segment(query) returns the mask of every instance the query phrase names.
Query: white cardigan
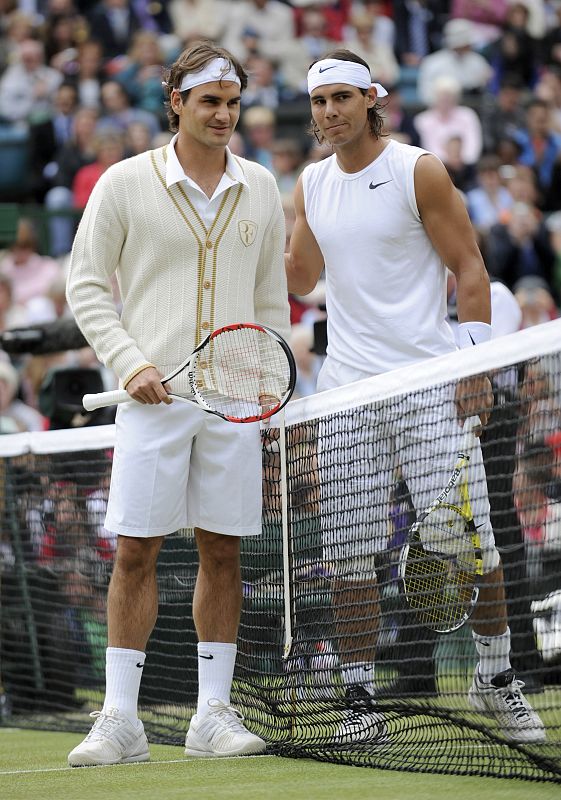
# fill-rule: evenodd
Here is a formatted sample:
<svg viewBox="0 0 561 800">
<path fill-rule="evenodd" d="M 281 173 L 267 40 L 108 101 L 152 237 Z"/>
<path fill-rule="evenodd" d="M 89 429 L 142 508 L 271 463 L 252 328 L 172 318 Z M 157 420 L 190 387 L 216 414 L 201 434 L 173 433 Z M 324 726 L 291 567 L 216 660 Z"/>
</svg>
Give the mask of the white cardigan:
<svg viewBox="0 0 561 800">
<path fill-rule="evenodd" d="M 103 364 L 114 370 L 123 384 L 146 364 L 154 364 L 164 375 L 179 365 L 207 333 L 228 323 L 256 321 L 271 327 L 287 338 L 289 331 L 289 309 L 284 266 L 285 222 L 279 195 L 273 175 L 256 163 L 237 158 L 249 186 L 238 184 L 227 190 L 212 226 L 208 231 L 180 185 L 165 186 L 166 147 L 122 161 L 108 169 L 96 184 L 83 215 L 73 245 L 67 289 L 68 302 L 83 333 Z M 112 296 L 111 277 L 115 272 L 123 304 L 120 316 Z"/>
</svg>

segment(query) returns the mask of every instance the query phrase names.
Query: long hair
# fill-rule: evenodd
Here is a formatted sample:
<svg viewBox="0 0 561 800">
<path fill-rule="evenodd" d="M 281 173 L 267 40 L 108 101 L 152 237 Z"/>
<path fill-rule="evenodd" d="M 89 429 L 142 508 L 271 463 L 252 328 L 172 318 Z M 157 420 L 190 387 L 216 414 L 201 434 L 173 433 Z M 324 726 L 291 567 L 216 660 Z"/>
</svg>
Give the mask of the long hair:
<svg viewBox="0 0 561 800">
<path fill-rule="evenodd" d="M 384 135 L 383 132 L 384 119 L 380 112 L 384 106 L 377 100 L 374 106 L 367 111 L 367 118 L 369 125 L 371 135 L 377 139 Z M 370 72 L 368 64 L 361 57 L 346 49 L 337 49 L 326 54 L 319 60 L 328 59 L 335 59 L 343 61 L 349 61 L 363 65 Z M 315 137 L 320 145 L 326 140 L 320 134 L 318 126 L 312 118 L 309 129 L 309 133 Z M 366 89 L 359 88 L 359 90 L 365 97 L 367 93 Z M 318 62 L 314 61 L 309 67 Z"/>
<path fill-rule="evenodd" d="M 212 42 L 200 40 L 194 43 L 184 50 L 167 72 L 165 76 L 164 92 L 166 97 L 165 104 L 170 129 L 173 133 L 178 132 L 179 118 L 171 106 L 171 93 L 173 89 L 179 89 L 183 79 L 186 74 L 200 71 L 213 60 L 217 58 L 225 59 L 234 69 L 240 80 L 242 90 L 246 88 L 248 80 L 247 74 L 238 60 L 228 51 L 216 45 Z M 180 93 L 182 103 L 186 102 L 190 89 Z M 224 75 L 229 69 L 228 65 L 224 70 Z"/>
</svg>

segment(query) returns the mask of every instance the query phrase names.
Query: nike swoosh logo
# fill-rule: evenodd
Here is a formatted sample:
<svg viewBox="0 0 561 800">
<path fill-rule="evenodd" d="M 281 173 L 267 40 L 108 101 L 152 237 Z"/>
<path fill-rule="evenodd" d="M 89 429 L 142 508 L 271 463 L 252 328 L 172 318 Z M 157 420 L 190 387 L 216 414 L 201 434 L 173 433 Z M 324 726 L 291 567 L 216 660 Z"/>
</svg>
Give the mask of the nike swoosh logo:
<svg viewBox="0 0 561 800">
<path fill-rule="evenodd" d="M 141 669 L 142 667 L 143 669 L 144 663 L 140 664 L 142 663 L 138 663 L 137 662 L 136 667 Z"/>
<path fill-rule="evenodd" d="M 326 67 L 322 68 L 319 68 L 319 72 L 320 74 L 326 71 L 334 68 L 339 65 L 333 65 L 331 66 Z"/>
<path fill-rule="evenodd" d="M 468 330 L 468 334 L 471 341 L 473 345 L 477 345 L 476 344 L 470 332 Z"/>
<path fill-rule="evenodd" d="M 199 654 L 199 657 L 204 659 L 207 660 L 211 660 L 213 659 L 213 655 L 207 655 Z"/>
<path fill-rule="evenodd" d="M 385 181 L 374 184 L 371 182 L 368 188 L 372 190 L 378 188 L 379 186 L 384 185 L 392 181 L 392 179 L 390 179 Z"/>
<path fill-rule="evenodd" d="M 481 641 L 479 643 L 484 646 L 487 647 L 491 646 L 490 645 L 490 643 Z"/>
</svg>

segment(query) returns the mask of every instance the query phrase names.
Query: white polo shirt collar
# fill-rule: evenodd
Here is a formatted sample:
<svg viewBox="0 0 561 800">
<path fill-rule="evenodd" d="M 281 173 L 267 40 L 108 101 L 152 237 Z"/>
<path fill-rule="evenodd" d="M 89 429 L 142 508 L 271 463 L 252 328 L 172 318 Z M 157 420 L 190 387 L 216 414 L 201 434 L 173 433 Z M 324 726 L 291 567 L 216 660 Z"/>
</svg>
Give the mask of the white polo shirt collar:
<svg viewBox="0 0 561 800">
<path fill-rule="evenodd" d="M 175 144 L 179 134 L 175 134 L 167 148 L 166 173 L 166 184 L 168 188 L 177 183 L 185 183 L 194 190 L 204 194 L 201 188 L 190 178 L 185 173 L 178 159 L 175 148 Z M 241 167 L 228 148 L 226 146 L 226 166 L 225 171 L 211 199 L 212 200 L 232 186 L 240 183 L 247 187 L 248 184 Z"/>
</svg>

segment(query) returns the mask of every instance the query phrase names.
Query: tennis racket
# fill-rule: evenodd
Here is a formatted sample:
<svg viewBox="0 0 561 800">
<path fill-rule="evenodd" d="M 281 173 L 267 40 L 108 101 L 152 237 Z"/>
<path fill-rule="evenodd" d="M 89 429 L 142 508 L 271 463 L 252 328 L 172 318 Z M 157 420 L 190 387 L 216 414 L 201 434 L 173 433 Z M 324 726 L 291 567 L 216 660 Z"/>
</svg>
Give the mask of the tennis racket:
<svg viewBox="0 0 561 800">
<path fill-rule="evenodd" d="M 409 532 L 407 541 L 400 554 L 399 571 L 408 604 L 415 612 L 423 625 L 437 632 L 448 633 L 458 629 L 469 619 L 475 607 L 479 593 L 478 582 L 483 573 L 483 565 L 480 539 L 473 519 L 468 490 L 468 474 L 469 454 L 475 440 L 473 429 L 476 419 L 465 421 L 465 433 L 455 466 L 447 484 L 430 505 L 421 513 Z M 457 486 L 460 506 L 447 502 Z"/>
<path fill-rule="evenodd" d="M 284 407 L 293 393 L 296 377 L 296 368 L 293 355 L 287 343 L 278 333 L 262 325 L 250 323 L 236 323 L 218 329 L 209 334 L 183 363 L 161 380 L 164 385 L 186 371 L 190 391 L 189 395 L 170 393 L 171 398 L 184 402 L 195 402 L 205 410 L 231 422 L 248 423 L 267 419 Z M 91 411 L 105 406 L 134 401 L 125 389 L 86 395 L 82 401 L 85 409 Z"/>
</svg>

